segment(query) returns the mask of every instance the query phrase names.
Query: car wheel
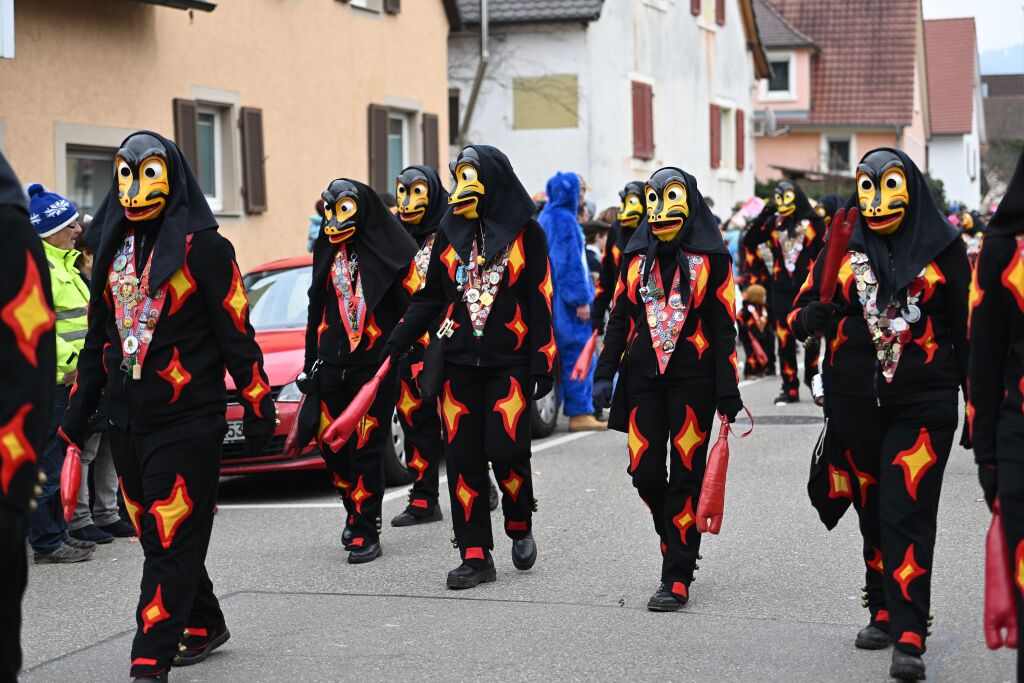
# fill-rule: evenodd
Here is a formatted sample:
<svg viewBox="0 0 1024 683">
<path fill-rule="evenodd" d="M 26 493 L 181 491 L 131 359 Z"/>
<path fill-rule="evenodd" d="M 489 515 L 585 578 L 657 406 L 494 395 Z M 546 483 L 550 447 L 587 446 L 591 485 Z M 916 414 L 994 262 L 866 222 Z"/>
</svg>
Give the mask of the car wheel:
<svg viewBox="0 0 1024 683">
<path fill-rule="evenodd" d="M 390 425 L 391 431 L 391 438 L 386 442 L 383 453 L 385 480 L 386 485 L 391 486 L 405 485 L 411 482 L 413 478 L 406 461 L 405 446 L 405 436 L 397 410 L 393 413 Z"/>
<path fill-rule="evenodd" d="M 551 391 L 540 399 L 533 401 L 531 418 L 532 424 L 532 438 L 544 438 L 551 435 L 556 428 L 560 404 L 558 398 L 559 394 L 558 381 L 556 380 Z"/>
</svg>

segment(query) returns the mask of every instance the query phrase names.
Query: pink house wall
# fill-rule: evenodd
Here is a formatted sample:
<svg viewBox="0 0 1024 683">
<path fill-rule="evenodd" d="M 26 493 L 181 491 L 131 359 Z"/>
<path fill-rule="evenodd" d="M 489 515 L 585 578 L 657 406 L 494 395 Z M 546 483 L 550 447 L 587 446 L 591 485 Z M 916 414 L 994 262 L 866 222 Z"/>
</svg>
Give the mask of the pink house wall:
<svg viewBox="0 0 1024 683">
<path fill-rule="evenodd" d="M 927 168 L 927 136 L 922 103 L 921 90 L 921 76 L 920 59 L 915 65 L 913 111 L 910 125 L 903 130 L 902 148 L 922 170 Z"/>
<path fill-rule="evenodd" d="M 795 53 L 793 72 L 792 76 L 795 80 L 795 88 L 796 100 L 782 101 L 775 99 L 766 99 L 761 97 L 762 88 L 767 88 L 767 80 L 762 81 L 755 95 L 755 108 L 762 108 L 768 107 L 778 112 L 791 110 L 806 111 L 810 109 L 811 52 L 811 50 L 804 49 L 791 51 Z M 769 58 L 782 55 L 785 51 L 769 52 Z"/>
<path fill-rule="evenodd" d="M 791 133 L 778 137 L 755 137 L 756 169 L 756 176 L 759 181 L 763 181 L 782 178 L 782 174 L 779 170 L 771 167 L 772 164 L 801 169 L 818 169 L 820 164 L 820 143 L 821 137 L 818 132 L 806 133 Z"/>
<path fill-rule="evenodd" d="M 880 147 L 896 147 L 896 137 L 895 133 L 863 132 L 856 135 L 856 148 L 854 152 L 855 159 L 852 160 L 855 168 L 857 162 L 868 152 L 873 149 Z"/>
</svg>

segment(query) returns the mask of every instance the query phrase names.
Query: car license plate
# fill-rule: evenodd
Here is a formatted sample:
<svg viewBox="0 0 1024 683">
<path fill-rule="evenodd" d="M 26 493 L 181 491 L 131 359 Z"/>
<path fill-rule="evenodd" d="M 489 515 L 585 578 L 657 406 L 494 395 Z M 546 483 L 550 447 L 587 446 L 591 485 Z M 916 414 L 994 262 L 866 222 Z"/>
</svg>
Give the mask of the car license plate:
<svg viewBox="0 0 1024 683">
<path fill-rule="evenodd" d="M 236 443 L 244 440 L 243 427 L 242 421 L 230 421 L 228 424 L 228 429 L 223 441 L 226 443 Z"/>
</svg>

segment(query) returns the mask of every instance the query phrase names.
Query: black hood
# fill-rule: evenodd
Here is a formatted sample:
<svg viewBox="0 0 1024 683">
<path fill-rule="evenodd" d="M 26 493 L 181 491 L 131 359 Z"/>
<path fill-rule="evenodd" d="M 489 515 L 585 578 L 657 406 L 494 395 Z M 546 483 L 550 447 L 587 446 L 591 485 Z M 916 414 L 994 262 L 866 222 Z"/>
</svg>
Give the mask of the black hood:
<svg viewBox="0 0 1024 683">
<path fill-rule="evenodd" d="M 478 167 L 479 181 L 483 184 L 485 192 L 478 206 L 478 211 L 483 229 L 487 261 L 499 253 L 516 238 L 536 211 L 536 205 L 515 174 L 507 156 L 497 148 L 487 145 L 472 145 L 462 150 L 458 158 L 451 163 L 452 177 L 459 162 L 469 160 Z M 440 227 L 464 264 L 472 258 L 472 247 L 478 221 L 459 216 L 449 207 L 441 219 Z"/>
<path fill-rule="evenodd" d="M 645 219 L 646 213 L 646 201 L 643 181 L 629 181 L 619 193 L 620 203 L 630 194 L 634 194 L 639 197 L 641 203 L 642 209 L 641 219 L 636 228 L 628 228 L 621 225 L 617 216 L 613 222 L 610 230 L 612 234 L 617 236 L 619 250 L 624 252 L 633 233 L 638 229 Z"/>
<path fill-rule="evenodd" d="M 216 229 L 218 225 L 198 182 L 175 143 L 154 132 L 138 131 L 124 140 L 118 153 L 128 155 L 141 143 L 143 147 L 163 148 L 170 184 L 165 208 L 158 217 L 150 221 L 133 222 L 128 220 L 120 203 L 117 181 L 114 177 L 110 190 L 98 206 L 85 239 L 95 251 L 94 272 L 106 273 L 115 252 L 129 229 L 153 231 L 157 236 L 153 251 L 150 281 L 153 286 L 160 286 L 185 263 L 186 235 L 208 229 Z M 106 284 L 105 276 L 92 279 L 102 289 Z"/>
<path fill-rule="evenodd" d="M 27 212 L 27 203 L 25 194 L 21 185 L 13 170 L 1 152 L 0 155 L 0 206 L 5 205 L 15 206 Z"/>
<path fill-rule="evenodd" d="M 985 231 L 987 235 L 1015 235 L 1024 232 L 1024 152 L 1019 159 L 1014 173 L 1007 187 L 1006 192 L 995 213 L 989 222 Z"/>
<path fill-rule="evenodd" d="M 821 218 L 831 220 L 840 208 L 844 205 L 844 199 L 834 192 L 823 196 L 817 201 L 816 212 Z"/>
<path fill-rule="evenodd" d="M 419 223 L 414 225 L 403 224 L 413 238 L 422 243 L 426 238 L 438 230 L 441 220 L 448 207 L 448 192 L 444 187 L 436 170 L 430 167 L 421 165 L 411 165 L 402 170 L 396 179 L 408 187 L 418 179 L 425 179 L 428 187 L 429 202 L 425 213 Z"/>
<path fill-rule="evenodd" d="M 868 158 L 881 152 L 889 153 L 899 158 L 905 174 L 909 199 L 909 204 L 898 230 L 891 236 L 879 235 L 864 224 L 863 216 L 858 217 L 848 248 L 866 253 L 878 281 L 877 304 L 881 311 L 898 296 L 903 297 L 905 289 L 923 269 L 959 237 L 958 231 L 951 225 L 935 203 L 922 174 L 914 162 L 902 151 L 890 148 L 879 148 L 867 153 L 859 164 L 870 167 L 874 160 Z M 848 208 L 860 206 L 856 190 L 847 203 Z M 886 158 L 884 154 L 873 158 Z"/>
<path fill-rule="evenodd" d="M 789 216 L 782 219 L 780 225 L 786 228 L 791 237 L 795 234 L 795 230 L 797 223 L 804 219 L 812 221 L 819 217 L 817 213 L 802 189 L 795 181 L 789 180 L 782 180 L 776 186 L 775 191 L 778 192 L 790 189 L 794 190 L 795 198 L 794 202 L 795 208 L 794 213 Z"/>
<path fill-rule="evenodd" d="M 354 196 L 358 204 L 355 234 L 344 244 L 355 247 L 358 258 L 358 275 L 361 281 L 367 311 L 371 313 L 397 278 L 401 278 L 408 269 L 418 247 L 401 223 L 389 210 L 375 191 L 361 182 L 340 178 L 331 182 L 321 196 L 332 208 L 337 197 L 347 193 Z M 313 290 L 323 291 L 335 256 L 340 245 L 332 244 L 324 231 L 323 221 L 313 249 Z"/>
</svg>

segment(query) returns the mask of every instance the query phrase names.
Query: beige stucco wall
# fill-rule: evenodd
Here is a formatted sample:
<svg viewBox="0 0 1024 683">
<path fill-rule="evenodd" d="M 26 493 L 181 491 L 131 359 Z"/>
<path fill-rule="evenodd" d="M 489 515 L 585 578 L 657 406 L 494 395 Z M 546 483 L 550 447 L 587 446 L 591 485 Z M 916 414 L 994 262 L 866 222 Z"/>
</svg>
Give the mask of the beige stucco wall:
<svg viewBox="0 0 1024 683">
<path fill-rule="evenodd" d="M 441 0 L 406 1 L 399 16 L 369 13 L 334 0 L 227 0 L 211 13 L 192 13 L 123 0 L 31 0 L 15 2 L 16 60 L 0 60 L 0 116 L 4 121 L 6 153 L 23 182 L 41 181 L 54 188 L 65 169 L 56 169 L 54 143 L 58 124 L 87 124 L 125 129 L 151 128 L 173 138 L 172 98 L 194 98 L 201 89 L 225 90 L 243 106 L 262 108 L 269 211 L 259 216 L 221 216 L 222 230 L 235 244 L 243 269 L 272 258 L 303 252 L 308 221 L 315 199 L 330 180 L 343 174 L 365 180 L 368 166 L 367 104 L 371 102 L 410 108 L 439 115 L 441 166 L 447 164 L 447 21 Z M 421 146 L 410 144 L 410 161 L 421 161 Z"/>
</svg>

